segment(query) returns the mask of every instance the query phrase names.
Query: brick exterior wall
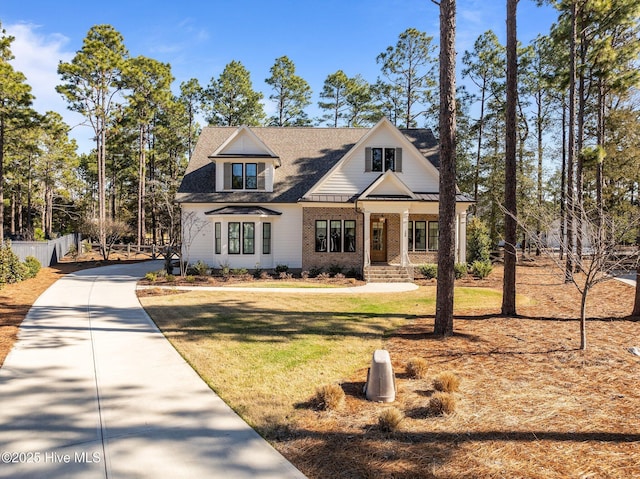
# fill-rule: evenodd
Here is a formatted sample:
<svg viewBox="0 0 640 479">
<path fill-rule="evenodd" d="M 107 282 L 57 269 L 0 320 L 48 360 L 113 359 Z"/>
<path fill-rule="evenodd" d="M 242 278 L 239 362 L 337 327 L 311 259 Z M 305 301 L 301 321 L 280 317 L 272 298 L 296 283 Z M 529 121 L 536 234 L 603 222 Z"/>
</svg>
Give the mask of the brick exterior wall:
<svg viewBox="0 0 640 479">
<path fill-rule="evenodd" d="M 363 251 L 364 240 L 363 215 L 355 211 L 353 207 L 346 208 L 324 207 L 303 207 L 302 270 L 309 270 L 313 268 L 319 268 L 327 271 L 330 266 L 337 265 L 343 268 L 344 272 L 352 269 L 361 274 L 364 260 Z M 316 220 L 326 220 L 328 224 L 332 220 L 356 220 L 356 252 L 315 252 L 315 224 Z"/>
</svg>

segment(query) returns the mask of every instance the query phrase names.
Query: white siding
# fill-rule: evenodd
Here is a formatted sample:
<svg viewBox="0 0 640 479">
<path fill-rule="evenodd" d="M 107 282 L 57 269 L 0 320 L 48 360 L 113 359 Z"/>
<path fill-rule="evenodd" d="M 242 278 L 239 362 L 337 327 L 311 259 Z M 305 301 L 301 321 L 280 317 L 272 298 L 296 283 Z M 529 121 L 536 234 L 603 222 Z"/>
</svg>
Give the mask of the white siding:
<svg viewBox="0 0 640 479">
<path fill-rule="evenodd" d="M 210 218 L 203 214 L 212 209 L 212 205 L 192 204 L 182 204 L 183 215 L 183 243 L 182 245 L 183 255 L 188 255 L 188 260 L 192 264 L 200 260 L 213 267 L 213 226 Z M 184 218 L 192 212 L 195 213 L 192 220 L 184 221 Z M 198 232 L 197 222 L 203 222 L 204 227 Z M 191 229 L 191 234 L 189 234 L 189 223 L 194 224 L 195 227 Z M 189 239 L 192 239 L 190 248 L 188 245 Z"/>
<path fill-rule="evenodd" d="M 285 264 L 292 268 L 302 268 L 302 208 L 297 205 L 264 205 L 271 209 L 282 212 L 282 215 L 261 217 L 242 215 L 205 216 L 204 213 L 225 205 L 219 204 L 183 204 L 183 210 L 185 214 L 191 211 L 197 212 L 197 219 L 207 221 L 206 227 L 196 235 L 190 249 L 189 262 L 193 264 L 199 260 L 215 268 L 228 264 L 232 268 L 243 268 L 252 269 L 258 266 L 262 268 L 272 268 L 279 264 Z M 228 222 L 255 222 L 255 254 L 228 254 Z M 271 254 L 266 255 L 262 254 L 262 222 L 271 222 Z M 221 222 L 221 254 L 215 254 L 214 223 Z M 184 252 L 187 245 L 183 245 Z"/>
<path fill-rule="evenodd" d="M 357 194 L 363 191 L 380 176 L 381 172 L 365 172 L 365 147 L 403 147 L 403 159 L 402 172 L 398 172 L 398 176 L 413 192 L 437 192 L 439 184 L 436 171 L 425 164 L 425 159 L 415 150 L 408 148 L 406 144 L 400 144 L 397 137 L 389 130 L 382 127 L 369 138 L 366 145 L 362 145 L 354 151 L 347 161 L 332 173 L 314 193 L 319 194 Z"/>
</svg>

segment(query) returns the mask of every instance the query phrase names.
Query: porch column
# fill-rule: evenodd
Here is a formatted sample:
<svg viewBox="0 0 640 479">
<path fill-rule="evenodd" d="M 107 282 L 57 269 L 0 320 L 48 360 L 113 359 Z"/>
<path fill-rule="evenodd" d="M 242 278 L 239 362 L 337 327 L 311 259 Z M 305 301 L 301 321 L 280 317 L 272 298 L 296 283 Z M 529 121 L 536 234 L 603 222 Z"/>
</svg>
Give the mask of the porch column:
<svg viewBox="0 0 640 479">
<path fill-rule="evenodd" d="M 467 214 L 465 210 L 457 215 L 457 254 L 456 263 L 466 263 L 466 220 Z"/>
<path fill-rule="evenodd" d="M 410 261 L 408 253 L 408 231 L 409 213 L 408 209 L 403 211 L 401 217 L 401 229 L 400 233 L 401 243 L 401 266 L 405 267 L 409 265 Z"/>
<path fill-rule="evenodd" d="M 363 211 L 364 217 L 363 235 L 364 241 L 364 267 L 367 267 L 371 265 L 370 250 L 370 211 Z"/>
</svg>

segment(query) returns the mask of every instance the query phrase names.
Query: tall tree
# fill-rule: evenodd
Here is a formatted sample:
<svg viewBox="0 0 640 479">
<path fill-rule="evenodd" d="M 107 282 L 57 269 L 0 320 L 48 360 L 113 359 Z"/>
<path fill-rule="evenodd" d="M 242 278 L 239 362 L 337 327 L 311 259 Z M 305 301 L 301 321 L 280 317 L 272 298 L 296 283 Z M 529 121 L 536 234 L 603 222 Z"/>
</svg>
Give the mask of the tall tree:
<svg viewBox="0 0 640 479">
<path fill-rule="evenodd" d="M 276 114 L 270 118 L 269 123 L 273 126 L 278 126 L 282 127 L 291 126 L 306 126 L 311 123 L 304 109 L 311 104 L 311 96 L 312 92 L 308 83 L 301 77 L 295 74 L 295 64 L 286 56 L 276 58 L 274 65 L 270 68 L 271 76 L 264 81 L 273 88 L 273 92 L 268 98 L 276 103 Z"/>
<path fill-rule="evenodd" d="M 348 106 L 347 100 L 347 96 L 350 89 L 350 80 L 342 70 L 339 70 L 334 73 L 327 76 L 324 83 L 322 92 L 320 94 L 320 98 L 325 101 L 318 101 L 318 107 L 327 112 L 321 119 L 334 128 L 338 127 L 339 121 L 343 117 Z"/>
<path fill-rule="evenodd" d="M 434 56 L 435 48 L 432 44 L 433 38 L 414 28 L 409 28 L 399 35 L 399 39 L 395 46 L 390 46 L 376 57 L 377 63 L 381 64 L 381 70 L 383 75 L 391 85 L 395 86 L 401 95 L 402 112 L 400 118 L 400 126 L 407 128 L 415 126 L 417 118 L 426 112 L 436 90 L 436 64 Z"/>
<path fill-rule="evenodd" d="M 106 232 L 106 179 L 107 131 L 110 117 L 116 105 L 117 94 L 121 89 L 121 74 L 128 53 L 124 45 L 122 36 L 112 25 L 96 25 L 90 29 L 83 41 L 83 46 L 76 54 L 70 63 L 59 63 L 58 72 L 64 83 L 55 88 L 67 100 L 69 109 L 80 113 L 86 117 L 95 134 L 98 190 L 98 240 L 103 257 L 107 259 L 108 252 Z"/>
<path fill-rule="evenodd" d="M 0 245 L 4 238 L 4 192 L 5 174 L 4 169 L 7 133 L 10 129 L 19 128 L 21 124 L 31 116 L 30 106 L 33 98 L 30 87 L 26 82 L 26 77 L 21 72 L 17 72 L 9 62 L 14 58 L 10 48 L 15 38 L 6 34 L 6 30 L 2 28 L 0 23 Z"/>
<path fill-rule="evenodd" d="M 516 315 L 516 266 L 517 258 L 516 253 L 517 231 L 517 160 L 516 156 L 517 140 L 517 86 L 518 81 L 516 20 L 517 6 L 517 0 L 507 0 L 507 74 L 506 93 L 507 97 L 506 114 L 505 169 L 505 240 L 502 315 Z"/>
<path fill-rule="evenodd" d="M 138 133 L 138 207 L 137 242 L 139 246 L 143 243 L 146 235 L 145 224 L 145 212 L 147 151 L 149 147 L 150 131 L 158 111 L 172 100 L 170 86 L 173 79 L 170 65 L 142 56 L 138 56 L 127 61 L 124 70 L 123 81 L 128 90 L 129 109 L 137 124 Z"/>
<path fill-rule="evenodd" d="M 180 84 L 180 92 L 179 101 L 184 107 L 187 114 L 188 126 L 188 136 L 187 141 L 188 159 L 190 160 L 192 155 L 196 137 L 198 132 L 198 126 L 196 120 L 196 116 L 200 111 L 200 106 L 203 102 L 203 96 L 204 92 L 197 79 L 193 78 Z"/>
<path fill-rule="evenodd" d="M 488 101 L 496 97 L 503 88 L 505 61 L 504 47 L 499 42 L 497 37 L 493 31 L 489 30 L 481 35 L 475 42 L 473 51 L 465 51 L 462 61 L 465 66 L 461 74 L 470 79 L 479 88 L 479 117 L 475 126 L 477 133 L 477 142 L 475 168 L 474 193 L 474 199 L 477 203 L 480 178 L 483 138 L 485 122 L 485 113 Z"/>
<path fill-rule="evenodd" d="M 263 97 L 262 93 L 254 91 L 248 70 L 238 60 L 228 63 L 218 79 L 212 79 L 204 95 L 205 103 L 206 118 L 209 124 L 225 126 L 238 126 L 242 125 L 257 126 L 263 123 L 265 116 L 261 101 Z"/>
<path fill-rule="evenodd" d="M 456 89 L 455 85 L 456 65 L 455 45 L 456 23 L 456 0 L 441 0 L 439 4 L 440 14 L 440 96 L 439 129 L 440 140 L 439 219 L 438 276 L 436 298 L 436 312 L 434 326 L 434 334 L 441 336 L 449 336 L 453 334 L 453 321 L 455 245 L 456 153 Z"/>
</svg>

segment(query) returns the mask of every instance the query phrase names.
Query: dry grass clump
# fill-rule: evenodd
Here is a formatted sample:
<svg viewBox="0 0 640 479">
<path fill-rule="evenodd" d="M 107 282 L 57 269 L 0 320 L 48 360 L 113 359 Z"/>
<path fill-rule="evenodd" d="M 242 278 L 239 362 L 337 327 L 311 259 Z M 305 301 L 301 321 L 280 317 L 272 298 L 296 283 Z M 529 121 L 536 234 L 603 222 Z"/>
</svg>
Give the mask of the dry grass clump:
<svg viewBox="0 0 640 479">
<path fill-rule="evenodd" d="M 406 371 L 407 375 L 411 378 L 418 379 L 422 379 L 426 377 L 428 368 L 427 361 L 423 358 L 415 357 L 411 357 L 408 361 L 406 365 Z"/>
<path fill-rule="evenodd" d="M 451 394 L 447 392 L 435 392 L 431 397 L 429 403 L 429 411 L 431 415 L 438 416 L 448 414 L 452 414 L 456 408 L 456 404 L 455 397 Z"/>
<path fill-rule="evenodd" d="M 381 431 L 386 432 L 394 432 L 398 430 L 401 423 L 404 419 L 404 415 L 402 411 L 395 407 L 390 407 L 384 409 L 380 414 L 378 418 L 378 426 Z"/>
<path fill-rule="evenodd" d="M 345 393 L 341 386 L 337 384 L 329 384 L 320 387 L 317 389 L 315 397 L 313 401 L 317 408 L 323 410 L 335 410 L 339 409 L 344 405 L 345 399 Z"/>
<path fill-rule="evenodd" d="M 460 384 L 460 380 L 457 375 L 451 372 L 443 372 L 434 378 L 433 385 L 434 389 L 437 391 L 445 392 L 449 393 L 458 391 Z"/>
</svg>

